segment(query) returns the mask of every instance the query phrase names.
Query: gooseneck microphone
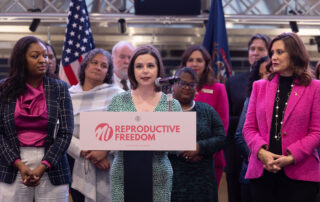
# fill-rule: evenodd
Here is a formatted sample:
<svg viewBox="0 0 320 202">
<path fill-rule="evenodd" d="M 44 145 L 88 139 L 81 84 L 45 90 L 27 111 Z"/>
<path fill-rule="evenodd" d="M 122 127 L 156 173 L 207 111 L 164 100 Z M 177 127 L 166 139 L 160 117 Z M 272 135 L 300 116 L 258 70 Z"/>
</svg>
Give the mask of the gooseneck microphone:
<svg viewBox="0 0 320 202">
<path fill-rule="evenodd" d="M 155 81 L 155 85 L 158 87 L 166 86 L 170 86 L 179 81 L 180 79 L 179 77 L 173 76 L 172 77 L 168 77 L 164 78 L 158 77 Z"/>
</svg>

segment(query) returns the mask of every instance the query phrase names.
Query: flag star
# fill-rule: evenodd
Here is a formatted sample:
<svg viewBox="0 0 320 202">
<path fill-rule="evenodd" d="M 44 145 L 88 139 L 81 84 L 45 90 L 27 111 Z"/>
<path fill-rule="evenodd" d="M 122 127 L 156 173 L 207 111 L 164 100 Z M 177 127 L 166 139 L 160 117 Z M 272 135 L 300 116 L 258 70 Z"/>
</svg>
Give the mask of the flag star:
<svg viewBox="0 0 320 202">
<path fill-rule="evenodd" d="M 89 35 L 89 31 L 87 30 L 85 30 L 85 34 L 88 35 Z"/>
<path fill-rule="evenodd" d="M 73 2 L 70 2 L 69 6 L 70 5 L 71 8 L 74 4 L 73 3 Z"/>
<path fill-rule="evenodd" d="M 81 52 L 82 50 L 84 52 L 86 49 L 83 45 L 81 48 Z"/>
<path fill-rule="evenodd" d="M 77 15 L 76 13 L 74 16 L 75 19 L 78 19 L 79 17 L 78 13 Z"/>
<path fill-rule="evenodd" d="M 82 26 L 79 26 L 79 30 L 82 30 Z"/>
<path fill-rule="evenodd" d="M 81 36 L 79 33 L 78 38 L 80 41 Z"/>
<path fill-rule="evenodd" d="M 77 43 L 76 46 L 78 49 L 80 47 L 80 43 Z"/>
<path fill-rule="evenodd" d="M 81 22 L 84 22 L 84 18 L 82 16 L 80 19 Z"/>
<path fill-rule="evenodd" d="M 71 14 L 71 11 L 68 11 L 68 16 L 72 15 Z"/>
<path fill-rule="evenodd" d="M 90 27 L 89 30 L 90 34 L 92 31 Z"/>
<path fill-rule="evenodd" d="M 67 57 L 63 60 L 65 60 L 65 62 L 69 62 L 69 58 Z"/>
<path fill-rule="evenodd" d="M 73 54 L 77 57 L 80 55 L 78 54 L 80 53 L 76 52 Z"/>
<path fill-rule="evenodd" d="M 83 41 L 85 43 L 89 42 L 88 41 L 87 38 L 84 38 Z"/>
<path fill-rule="evenodd" d="M 77 26 L 76 22 L 75 24 L 74 22 L 72 25 L 73 28 L 76 28 Z"/>
<path fill-rule="evenodd" d="M 75 32 L 73 31 L 71 31 L 70 34 L 71 36 L 75 36 Z"/>
<path fill-rule="evenodd" d="M 73 43 L 72 39 L 71 41 L 70 39 L 68 42 L 69 45 L 72 45 Z"/>
<path fill-rule="evenodd" d="M 67 48 L 66 51 L 68 54 L 71 53 L 71 49 L 69 48 Z"/>
<path fill-rule="evenodd" d="M 77 6 L 76 9 L 79 10 L 80 10 L 80 6 Z"/>
<path fill-rule="evenodd" d="M 82 9 L 82 13 L 85 14 L 85 9 Z"/>
</svg>

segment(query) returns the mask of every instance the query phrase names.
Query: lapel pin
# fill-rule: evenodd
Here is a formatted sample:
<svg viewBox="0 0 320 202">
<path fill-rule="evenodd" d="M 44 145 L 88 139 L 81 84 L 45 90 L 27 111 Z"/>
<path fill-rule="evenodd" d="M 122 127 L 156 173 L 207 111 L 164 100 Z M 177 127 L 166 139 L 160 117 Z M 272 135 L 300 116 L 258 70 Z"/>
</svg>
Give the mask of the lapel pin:
<svg viewBox="0 0 320 202">
<path fill-rule="evenodd" d="M 298 94 L 299 93 L 295 92 L 295 96 L 298 96 Z"/>
</svg>

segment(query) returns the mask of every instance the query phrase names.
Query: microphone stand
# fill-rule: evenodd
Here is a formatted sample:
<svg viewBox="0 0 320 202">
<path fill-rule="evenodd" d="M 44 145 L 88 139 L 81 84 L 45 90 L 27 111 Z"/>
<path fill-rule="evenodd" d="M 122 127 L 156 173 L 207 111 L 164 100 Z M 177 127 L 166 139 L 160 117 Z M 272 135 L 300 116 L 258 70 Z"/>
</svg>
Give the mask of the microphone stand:
<svg viewBox="0 0 320 202">
<path fill-rule="evenodd" d="M 172 112 L 173 97 L 172 90 L 172 86 L 170 86 L 172 85 L 168 86 L 167 97 L 168 107 L 168 111 L 171 112 Z"/>
</svg>

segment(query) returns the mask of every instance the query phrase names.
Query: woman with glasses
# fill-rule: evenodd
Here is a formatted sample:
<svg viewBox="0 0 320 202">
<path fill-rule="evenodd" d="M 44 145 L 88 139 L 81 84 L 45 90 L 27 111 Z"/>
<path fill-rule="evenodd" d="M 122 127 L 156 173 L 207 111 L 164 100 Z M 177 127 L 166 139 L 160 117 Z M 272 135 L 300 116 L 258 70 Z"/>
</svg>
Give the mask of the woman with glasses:
<svg viewBox="0 0 320 202">
<path fill-rule="evenodd" d="M 217 202 L 218 200 L 217 189 L 212 155 L 220 150 L 224 147 L 225 137 L 223 124 L 216 111 L 208 104 L 201 102 L 193 101 L 196 93 L 197 75 L 191 68 L 183 67 L 176 72 L 176 76 L 180 78 L 180 81 L 173 86 L 173 95 L 180 103 L 183 111 L 187 112 L 192 111 L 197 113 L 197 145 L 195 151 L 181 151 L 179 155 L 173 154 L 168 154 L 173 168 L 173 187 L 171 201 L 178 202 L 198 201 L 201 202 Z"/>
<path fill-rule="evenodd" d="M 224 85 L 216 82 L 214 73 L 211 65 L 212 63 L 211 58 L 207 50 L 203 46 L 197 45 L 192 45 L 183 53 L 181 61 L 181 68 L 186 66 L 192 68 L 196 72 L 198 81 L 195 98 L 195 101 L 204 102 L 210 105 L 216 110 L 220 117 L 223 123 L 226 135 L 229 125 L 229 107 L 227 95 L 226 90 Z M 219 186 L 225 164 L 225 160 L 222 150 L 214 155 L 215 168 L 215 172 L 216 176 L 217 186 Z"/>
<path fill-rule="evenodd" d="M 110 53 L 102 49 L 92 49 L 81 62 L 79 74 L 79 83 L 71 87 L 69 90 L 71 97 L 74 110 L 74 121 L 75 121 L 73 137 L 70 146 L 68 150 L 68 154 L 75 159 L 73 169 L 73 180 L 71 193 L 73 201 L 80 202 L 84 201 L 89 202 L 95 201 L 99 202 L 106 201 L 111 201 L 111 197 L 109 181 L 109 169 L 112 162 L 112 155 L 105 151 L 85 151 L 81 150 L 80 145 L 79 132 L 80 134 L 80 113 L 90 111 L 104 111 L 107 107 L 115 95 L 124 91 L 113 84 L 113 67 Z"/>
</svg>

